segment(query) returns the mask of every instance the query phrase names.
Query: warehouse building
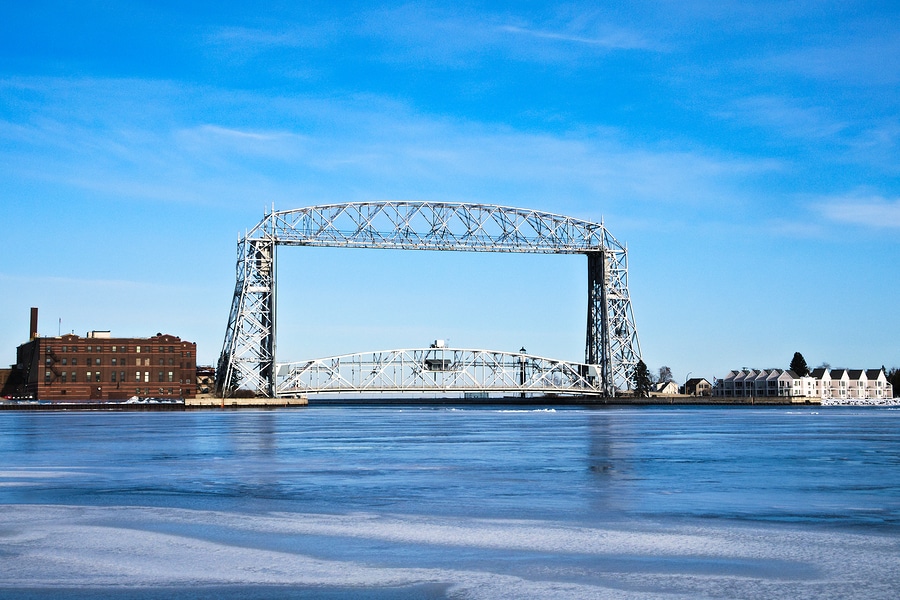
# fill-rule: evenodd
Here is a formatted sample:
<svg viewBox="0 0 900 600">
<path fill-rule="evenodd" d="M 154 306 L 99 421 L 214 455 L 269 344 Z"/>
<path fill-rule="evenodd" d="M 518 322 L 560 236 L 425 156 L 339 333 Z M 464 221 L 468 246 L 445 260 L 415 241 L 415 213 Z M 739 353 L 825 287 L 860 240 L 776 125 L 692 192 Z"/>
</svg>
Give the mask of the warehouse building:
<svg viewBox="0 0 900 600">
<path fill-rule="evenodd" d="M 109 331 L 92 331 L 83 337 L 71 333 L 55 337 L 40 337 L 37 332 L 37 308 L 31 308 L 30 341 L 19 346 L 17 350 L 17 360 L 13 370 L 17 372 L 18 383 L 13 397 L 60 402 L 125 400 L 133 397 L 171 399 L 195 397 L 197 384 L 196 373 L 196 343 L 184 341 L 176 336 L 160 333 L 148 338 L 113 338 Z"/>
</svg>

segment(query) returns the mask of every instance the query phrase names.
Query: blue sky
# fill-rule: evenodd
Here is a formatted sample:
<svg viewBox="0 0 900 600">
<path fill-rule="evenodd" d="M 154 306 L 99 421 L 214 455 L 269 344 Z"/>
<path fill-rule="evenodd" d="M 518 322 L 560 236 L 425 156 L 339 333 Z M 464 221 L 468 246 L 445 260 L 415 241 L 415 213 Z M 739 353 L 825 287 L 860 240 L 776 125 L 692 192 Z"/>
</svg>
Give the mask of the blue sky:
<svg viewBox="0 0 900 600">
<path fill-rule="evenodd" d="M 797 350 L 813 365 L 859 367 L 900 366 L 897 267 L 900 243 L 900 6 L 893 2 L 655 2 L 596 3 L 490 2 L 301 2 L 236 3 L 226 2 L 7 2 L 0 10 L 0 166 L 3 262 L 0 268 L 0 363 L 15 362 L 15 346 L 27 339 L 29 306 L 40 306 L 42 335 L 104 329 L 126 337 L 168 332 L 197 342 L 200 361 L 213 364 L 220 350 L 232 295 L 237 236 L 260 220 L 267 206 L 285 209 L 330 202 L 400 199 L 481 202 L 532 208 L 600 221 L 629 249 L 631 294 L 645 362 L 654 370 L 668 364 L 679 381 L 689 373 L 711 378 L 743 366 L 785 367 Z M 585 258 L 287 248 L 279 252 L 279 360 L 295 360 L 349 352 L 425 345 L 440 337 L 455 346 L 515 350 L 574 360 L 583 359 L 586 273 Z"/>
</svg>

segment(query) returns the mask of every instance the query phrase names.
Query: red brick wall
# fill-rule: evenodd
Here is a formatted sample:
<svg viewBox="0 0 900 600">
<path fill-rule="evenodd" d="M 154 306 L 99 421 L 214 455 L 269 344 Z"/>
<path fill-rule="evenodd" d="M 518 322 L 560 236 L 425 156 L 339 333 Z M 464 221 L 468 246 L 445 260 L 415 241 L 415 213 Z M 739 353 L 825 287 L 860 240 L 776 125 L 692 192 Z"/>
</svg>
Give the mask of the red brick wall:
<svg viewBox="0 0 900 600">
<path fill-rule="evenodd" d="M 28 373 L 28 391 L 38 399 L 54 401 L 81 401 L 122 400 L 133 396 L 169 399 L 192 398 L 196 395 L 196 343 L 183 341 L 176 336 L 160 335 L 149 338 L 96 338 L 65 335 L 57 338 L 38 338 L 34 359 Z"/>
</svg>

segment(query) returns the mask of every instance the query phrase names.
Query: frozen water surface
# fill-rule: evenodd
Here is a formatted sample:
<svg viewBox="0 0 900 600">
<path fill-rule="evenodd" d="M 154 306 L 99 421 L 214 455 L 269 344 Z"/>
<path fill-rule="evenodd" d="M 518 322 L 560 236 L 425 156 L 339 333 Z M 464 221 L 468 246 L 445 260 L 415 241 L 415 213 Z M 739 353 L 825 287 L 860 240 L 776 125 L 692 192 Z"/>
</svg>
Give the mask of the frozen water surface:
<svg viewBox="0 0 900 600">
<path fill-rule="evenodd" d="M 504 408 L 324 408 L 294 410 L 162 413 L 0 412 L 0 597 L 19 598 L 551 598 L 897 598 L 900 592 L 900 411 L 880 408 L 639 408 L 527 410 Z"/>
</svg>

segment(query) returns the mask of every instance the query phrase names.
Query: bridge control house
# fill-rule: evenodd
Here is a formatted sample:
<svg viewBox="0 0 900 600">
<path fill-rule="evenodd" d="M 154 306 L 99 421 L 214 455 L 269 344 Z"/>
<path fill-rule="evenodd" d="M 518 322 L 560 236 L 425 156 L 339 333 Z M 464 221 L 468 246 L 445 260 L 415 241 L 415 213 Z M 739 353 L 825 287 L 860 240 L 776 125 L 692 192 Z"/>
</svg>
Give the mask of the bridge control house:
<svg viewBox="0 0 900 600">
<path fill-rule="evenodd" d="M 18 346 L 15 369 L 19 383 L 15 395 L 20 398 L 64 402 L 124 400 L 133 397 L 171 399 L 196 397 L 196 343 L 184 341 L 179 337 L 160 333 L 148 338 L 113 338 L 108 331 L 91 331 L 85 337 L 69 334 L 53 337 L 40 337 L 37 332 L 37 309 L 32 307 L 30 341 Z"/>
</svg>

